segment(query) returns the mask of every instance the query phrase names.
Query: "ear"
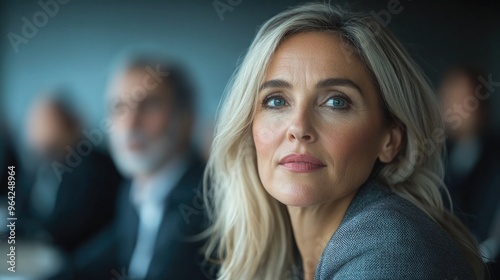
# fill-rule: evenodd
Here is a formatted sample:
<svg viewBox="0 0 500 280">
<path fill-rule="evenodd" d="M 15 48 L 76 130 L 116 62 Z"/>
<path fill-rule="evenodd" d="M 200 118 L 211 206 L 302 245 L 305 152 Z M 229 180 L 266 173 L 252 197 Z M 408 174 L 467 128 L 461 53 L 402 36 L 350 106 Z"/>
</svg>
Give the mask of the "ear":
<svg viewBox="0 0 500 280">
<path fill-rule="evenodd" d="M 398 124 L 393 124 L 388 130 L 383 140 L 381 149 L 379 153 L 378 158 L 381 162 L 386 163 L 390 163 L 397 155 L 401 149 L 402 145 L 403 137 L 404 130 L 402 126 Z"/>
</svg>

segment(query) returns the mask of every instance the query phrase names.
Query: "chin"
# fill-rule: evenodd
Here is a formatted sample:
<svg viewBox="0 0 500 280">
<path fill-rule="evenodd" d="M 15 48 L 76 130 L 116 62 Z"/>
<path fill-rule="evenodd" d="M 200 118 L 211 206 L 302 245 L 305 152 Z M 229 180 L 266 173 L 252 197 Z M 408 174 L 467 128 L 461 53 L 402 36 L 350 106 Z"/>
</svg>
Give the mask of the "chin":
<svg viewBox="0 0 500 280">
<path fill-rule="evenodd" d="M 279 187 L 274 187 L 270 190 L 268 190 L 269 194 L 282 203 L 288 206 L 304 207 L 313 206 L 322 202 L 326 200 L 324 195 L 321 195 L 321 192 L 310 185 L 293 183 L 289 183 L 287 184 L 283 184 Z M 281 184 L 277 184 L 278 186 Z"/>
</svg>

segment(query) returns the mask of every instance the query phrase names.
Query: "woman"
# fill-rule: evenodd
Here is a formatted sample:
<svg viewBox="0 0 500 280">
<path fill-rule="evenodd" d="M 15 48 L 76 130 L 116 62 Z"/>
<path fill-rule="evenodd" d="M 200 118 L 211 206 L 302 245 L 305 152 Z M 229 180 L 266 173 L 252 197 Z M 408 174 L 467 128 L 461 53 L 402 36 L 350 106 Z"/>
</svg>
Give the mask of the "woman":
<svg viewBox="0 0 500 280">
<path fill-rule="evenodd" d="M 306 4 L 277 15 L 262 26 L 234 78 L 221 108 L 206 175 L 206 184 L 211 186 L 211 210 L 213 221 L 206 255 L 217 260 L 220 266 L 219 279 L 361 279 L 482 279 L 483 265 L 471 236 L 460 222 L 444 208 L 440 193 L 443 175 L 442 146 L 444 139 L 437 103 L 426 78 L 393 35 L 370 16 L 354 14 L 326 4 Z"/>
</svg>

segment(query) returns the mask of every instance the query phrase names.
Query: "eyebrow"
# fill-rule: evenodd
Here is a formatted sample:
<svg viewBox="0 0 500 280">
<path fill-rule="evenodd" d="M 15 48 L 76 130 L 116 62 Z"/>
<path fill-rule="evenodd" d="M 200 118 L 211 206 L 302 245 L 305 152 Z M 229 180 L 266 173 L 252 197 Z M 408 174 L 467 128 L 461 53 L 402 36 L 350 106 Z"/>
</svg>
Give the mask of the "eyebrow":
<svg viewBox="0 0 500 280">
<path fill-rule="evenodd" d="M 316 88 L 320 88 L 321 89 L 336 86 L 345 86 L 353 88 L 362 94 L 362 90 L 356 83 L 349 79 L 343 78 L 329 78 L 320 81 L 316 84 Z M 284 80 L 278 79 L 273 79 L 275 80 L 270 80 L 263 83 L 259 90 L 260 91 L 267 88 L 285 88 L 289 89 L 293 86 L 288 82 Z"/>
<path fill-rule="evenodd" d="M 259 89 L 259 91 L 262 91 L 263 89 L 270 88 L 292 88 L 292 85 L 289 83 L 283 80 L 279 79 L 273 79 L 275 80 L 270 80 L 263 83 Z"/>
<path fill-rule="evenodd" d="M 361 94 L 362 94 L 362 90 L 361 89 L 356 83 L 349 79 L 343 78 L 330 78 L 322 80 L 321 81 L 317 83 L 316 87 L 319 88 L 326 88 L 336 86 L 345 86 L 353 88 L 359 92 Z"/>
</svg>

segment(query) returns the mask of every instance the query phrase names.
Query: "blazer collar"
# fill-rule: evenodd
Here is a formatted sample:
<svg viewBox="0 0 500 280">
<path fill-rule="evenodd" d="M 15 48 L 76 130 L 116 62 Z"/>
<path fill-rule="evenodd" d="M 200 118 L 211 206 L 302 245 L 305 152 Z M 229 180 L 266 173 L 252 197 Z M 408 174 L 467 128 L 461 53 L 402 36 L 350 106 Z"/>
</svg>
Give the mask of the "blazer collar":
<svg viewBox="0 0 500 280">
<path fill-rule="evenodd" d="M 388 188 L 381 186 L 372 180 L 369 180 L 362 185 L 358 190 L 355 196 L 351 202 L 345 214 L 339 227 L 344 223 L 349 220 L 358 213 L 364 209 L 368 205 L 385 197 L 389 196 L 393 194 Z"/>
</svg>

